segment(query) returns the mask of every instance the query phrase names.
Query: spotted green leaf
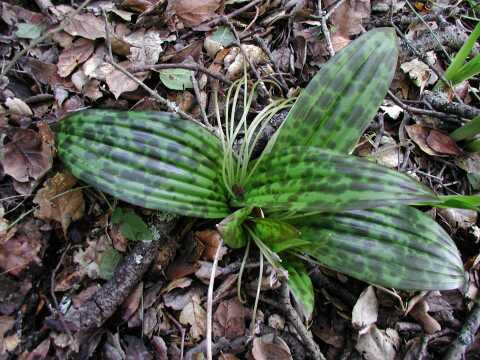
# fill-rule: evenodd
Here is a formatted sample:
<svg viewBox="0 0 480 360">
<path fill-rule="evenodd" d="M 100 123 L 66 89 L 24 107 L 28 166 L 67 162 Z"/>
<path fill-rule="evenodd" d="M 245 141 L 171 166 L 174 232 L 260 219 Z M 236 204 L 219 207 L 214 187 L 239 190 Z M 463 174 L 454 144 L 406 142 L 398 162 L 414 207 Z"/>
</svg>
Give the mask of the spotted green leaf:
<svg viewBox="0 0 480 360">
<path fill-rule="evenodd" d="M 263 218 L 255 218 L 251 220 L 253 230 L 258 237 L 266 245 L 274 252 L 278 253 L 307 244 L 308 243 L 300 238 L 300 231 L 290 224 L 275 219 Z"/>
<path fill-rule="evenodd" d="M 273 147 L 270 151 L 280 151 L 286 147 L 293 145 L 314 146 L 338 151 L 344 153 L 350 152 L 365 129 L 374 117 L 387 92 L 395 71 L 398 53 L 395 30 L 387 28 L 379 28 L 366 33 L 342 50 L 323 66 L 303 91 L 291 110 L 277 134 Z"/>
<path fill-rule="evenodd" d="M 233 248 L 241 248 L 245 246 L 247 242 L 248 237 L 247 233 L 242 225 L 249 216 L 252 211 L 252 207 L 248 207 L 237 210 L 230 215 L 221 221 L 217 226 L 217 228 L 225 242 L 229 246 Z"/>
<path fill-rule="evenodd" d="M 117 198 L 146 208 L 162 210 L 183 215 L 207 218 L 220 218 L 229 214 L 221 174 L 222 147 L 216 137 L 196 124 L 181 119 L 169 113 L 121 112 L 106 110 L 90 110 L 75 113 L 60 121 L 56 130 L 56 141 L 59 155 L 67 168 L 78 178 Z"/>
<path fill-rule="evenodd" d="M 264 157 L 257 167 L 253 175 L 244 186 L 243 198 L 237 201 L 236 205 L 258 206 L 268 211 L 275 210 L 287 210 L 300 213 L 311 212 L 326 212 L 368 208 L 398 204 L 410 204 L 420 201 L 433 201 L 437 198 L 429 189 L 413 179 L 405 175 L 358 158 L 312 147 L 304 147 L 298 146 L 288 148 Z"/>
<path fill-rule="evenodd" d="M 296 220 L 295 225 L 300 229 L 303 239 L 312 243 L 302 249 L 328 268 L 345 273 L 353 277 L 373 284 L 401 289 L 418 290 L 438 290 L 455 289 L 464 286 L 466 277 L 458 250 L 450 237 L 435 221 L 418 210 L 407 206 L 387 207 L 365 210 L 358 210 L 334 214 L 327 214 Z"/>
<path fill-rule="evenodd" d="M 288 273 L 288 279 L 287 284 L 294 298 L 300 306 L 305 319 L 310 320 L 314 309 L 315 301 L 315 295 L 313 285 L 304 264 L 296 259 L 288 258 L 283 264 Z"/>
</svg>

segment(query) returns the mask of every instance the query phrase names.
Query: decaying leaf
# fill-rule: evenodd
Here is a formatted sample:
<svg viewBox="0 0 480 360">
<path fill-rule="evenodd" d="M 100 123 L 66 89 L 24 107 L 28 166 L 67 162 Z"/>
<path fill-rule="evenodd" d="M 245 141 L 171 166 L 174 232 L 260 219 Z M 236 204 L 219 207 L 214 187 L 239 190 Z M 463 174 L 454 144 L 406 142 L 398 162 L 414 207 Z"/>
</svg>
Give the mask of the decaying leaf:
<svg viewBox="0 0 480 360">
<path fill-rule="evenodd" d="M 245 325 L 246 309 L 237 298 L 222 301 L 218 306 L 217 310 L 215 311 L 213 321 L 213 332 L 216 337 L 224 337 L 228 339 L 233 339 L 245 335 Z"/>
<path fill-rule="evenodd" d="M 432 71 L 428 65 L 416 58 L 408 62 L 401 64 L 400 67 L 413 81 L 420 89 L 420 92 L 423 92 L 424 88 L 428 85 L 434 84 L 438 80 L 438 76 Z"/>
<path fill-rule="evenodd" d="M 220 6 L 221 0 L 168 0 L 167 13 L 171 15 L 175 15 L 178 17 L 185 27 L 193 27 L 198 25 L 205 21 L 210 19 L 215 16 L 215 12 Z"/>
<path fill-rule="evenodd" d="M 114 95 L 117 100 L 123 92 L 128 92 L 136 90 L 139 86 L 138 83 L 132 80 L 126 75 L 120 71 L 114 68 L 112 65 L 108 64 L 106 72 L 106 82 L 110 90 Z M 135 77 L 139 80 L 142 81 L 146 79 L 148 75 L 148 72 L 143 72 L 139 73 L 135 73 Z M 125 68 L 127 68 L 132 64 L 128 61 L 121 62 L 119 65 Z"/>
<path fill-rule="evenodd" d="M 53 159 L 52 150 L 51 146 L 43 142 L 40 136 L 35 131 L 27 129 L 18 129 L 13 136 L 12 141 L 4 146 L 2 153 L 1 161 L 5 173 L 11 176 L 16 180 L 20 182 L 27 182 L 30 178 L 39 179 L 51 168 Z"/>
<path fill-rule="evenodd" d="M 372 325 L 367 333 L 359 335 L 357 343 L 355 347 L 365 360 L 394 360 L 400 344 L 400 339 L 396 330 L 390 328 L 383 330 L 378 329 L 376 325 Z"/>
<path fill-rule="evenodd" d="M 365 329 L 376 322 L 378 317 L 378 303 L 373 286 L 368 286 L 361 294 L 356 303 L 353 309 L 352 314 L 352 323 L 355 328 L 360 329 Z"/>
<path fill-rule="evenodd" d="M 5 101 L 5 105 L 6 105 L 10 113 L 11 113 L 22 116 L 30 116 L 34 115 L 30 107 L 22 100 L 18 98 L 7 98 Z"/>
<path fill-rule="evenodd" d="M 352 35 L 360 34 L 363 30 L 362 28 L 363 22 L 369 19 L 371 10 L 370 0 L 345 0 L 332 14 L 330 20 L 334 28 L 332 36 L 333 38 L 338 34 L 344 38 L 347 38 Z M 324 0 L 325 7 L 334 6 L 337 2 L 334 0 Z"/>
<path fill-rule="evenodd" d="M 67 22 L 64 28 L 64 31 L 71 35 L 76 36 L 82 37 L 87 39 L 94 40 L 98 38 L 103 38 L 106 36 L 104 20 L 100 17 L 92 14 L 86 13 L 84 14 L 77 14 L 74 18 Z"/>
<path fill-rule="evenodd" d="M 261 338 L 255 337 L 253 341 L 252 355 L 255 360 L 268 360 L 272 359 L 279 360 L 293 360 L 290 350 L 288 346 L 282 338 L 272 333 L 271 334 L 263 335 Z"/>
<path fill-rule="evenodd" d="M 221 236 L 219 232 L 215 230 L 202 230 L 204 231 L 199 231 L 195 233 L 196 238 L 202 242 L 205 247 L 202 255 L 202 259 L 209 261 L 213 261 L 216 253 L 217 249 L 221 242 Z M 219 259 L 220 261 L 226 252 L 227 248 L 224 247 L 220 250 Z"/>
<path fill-rule="evenodd" d="M 57 173 L 57 174 L 46 181 L 42 189 L 38 191 L 33 201 L 39 205 L 39 209 L 35 211 L 35 216 L 40 219 L 57 221 L 61 223 L 65 235 L 68 227 L 72 221 L 78 220 L 84 215 L 85 206 L 82 191 L 78 190 L 69 191 L 76 185 L 76 180 L 69 172 Z"/>
<path fill-rule="evenodd" d="M 124 37 L 123 40 L 130 45 L 128 58 L 132 63 L 137 65 L 142 64 L 154 64 L 158 62 L 159 57 L 163 50 L 162 45 L 164 41 L 160 31 L 153 29 L 145 30 L 144 28 L 137 31 Z"/>
<path fill-rule="evenodd" d="M 249 68 L 249 62 L 245 60 L 244 55 L 240 52 L 238 48 L 234 48 L 233 54 L 235 55 L 233 62 L 228 66 L 226 75 L 228 79 L 232 80 L 237 78 L 243 73 L 245 64 Z M 264 52 L 260 47 L 253 45 L 246 44 L 242 46 L 243 51 L 253 65 L 257 65 L 265 63 L 268 59 L 267 55 Z M 227 56 L 225 60 L 226 64 L 228 61 Z"/>
<path fill-rule="evenodd" d="M 190 334 L 193 340 L 198 340 L 205 335 L 206 327 L 206 312 L 201 305 L 200 299 L 198 295 L 194 295 L 190 300 L 190 302 L 185 306 L 180 314 L 179 320 L 182 324 L 186 325 L 190 325 Z"/>
<path fill-rule="evenodd" d="M 80 64 L 86 61 L 92 54 L 94 50 L 94 45 L 92 41 L 85 39 L 81 38 L 73 42 L 72 46 L 62 51 L 59 57 L 57 65 L 58 69 L 58 74 L 62 77 L 66 77 L 71 74 L 74 69 Z"/>
<path fill-rule="evenodd" d="M 470 229 L 474 225 L 476 224 L 478 216 L 477 212 L 473 210 L 464 209 L 448 208 L 443 209 L 438 209 L 438 214 L 447 221 L 450 226 L 454 229 L 458 229 L 458 228 L 466 230 Z"/>
<path fill-rule="evenodd" d="M 22 224 L 18 227 L 14 236 L 7 240 L 0 243 L 0 268 L 12 275 L 17 276 L 31 263 L 41 264 L 41 260 L 38 255 L 43 245 L 42 236 L 37 224 L 33 219 L 27 222 Z"/>
<path fill-rule="evenodd" d="M 418 124 L 414 124 L 405 127 L 410 138 L 426 153 L 430 155 L 451 155 L 456 156 L 462 154 L 461 150 L 449 136 L 437 130 L 428 128 Z"/>
</svg>

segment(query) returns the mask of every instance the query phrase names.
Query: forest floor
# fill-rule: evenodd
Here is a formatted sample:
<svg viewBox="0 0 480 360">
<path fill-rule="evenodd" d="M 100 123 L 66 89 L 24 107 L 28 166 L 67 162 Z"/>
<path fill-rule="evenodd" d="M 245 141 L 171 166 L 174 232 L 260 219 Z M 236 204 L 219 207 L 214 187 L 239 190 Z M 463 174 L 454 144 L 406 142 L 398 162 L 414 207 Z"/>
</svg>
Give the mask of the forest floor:
<svg viewBox="0 0 480 360">
<path fill-rule="evenodd" d="M 56 155 L 52 125 L 69 113 L 90 107 L 129 110 L 178 110 L 205 124 L 215 124 L 211 93 L 214 88 L 225 94 L 230 82 L 243 75 L 246 54 L 250 76 L 273 80 L 277 86 L 266 83 L 271 96 L 290 96 L 306 85 L 324 62 L 365 31 L 379 27 L 395 27 L 399 41 L 399 60 L 393 84 L 377 115 L 356 148 L 355 154 L 413 175 L 438 194 L 474 194 L 480 189 L 480 156 L 463 151 L 447 134 L 480 113 L 479 78 L 471 78 L 440 96 L 431 91 L 480 18 L 480 7 L 476 0 L 317 0 L 211 0 L 31 1 L 0 1 L 0 137 L 2 153 L 0 159 L 0 359 L 203 359 L 206 346 L 207 291 L 214 258 L 221 240 L 214 222 L 183 218 L 164 223 L 176 223 L 168 239 L 155 247 L 131 240 L 158 219 L 154 212 L 118 202 L 71 177 Z M 221 247 L 213 297 L 213 357 L 221 359 L 370 359 L 480 359 L 479 308 L 474 303 L 480 284 L 480 231 L 475 210 L 432 209 L 427 212 L 451 235 L 460 251 L 469 279 L 468 288 L 448 291 L 408 292 L 378 288 L 314 264 L 309 269 L 317 301 L 312 319 L 301 319 L 281 279 L 268 265 L 264 268 L 258 312 L 253 314 L 259 271 L 258 254 L 252 250 L 242 277 L 243 303 L 237 298 L 237 282 L 244 251 Z M 140 215 L 123 221 L 112 221 L 112 204 Z M 110 44 L 114 61 L 136 77 L 135 81 L 108 60 Z M 451 346 L 458 346 L 455 354 L 447 353 Z M 257 109 L 267 100 L 258 98 Z M 477 43 L 472 53 L 479 54 L 480 47 Z"/>
</svg>

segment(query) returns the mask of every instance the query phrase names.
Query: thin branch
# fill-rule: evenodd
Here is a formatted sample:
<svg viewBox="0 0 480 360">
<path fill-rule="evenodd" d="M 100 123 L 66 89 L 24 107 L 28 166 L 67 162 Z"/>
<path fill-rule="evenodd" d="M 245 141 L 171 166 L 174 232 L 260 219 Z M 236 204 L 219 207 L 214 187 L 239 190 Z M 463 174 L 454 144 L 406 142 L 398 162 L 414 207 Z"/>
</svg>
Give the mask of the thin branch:
<svg viewBox="0 0 480 360">
<path fill-rule="evenodd" d="M 29 45 L 21 51 L 14 55 L 14 57 L 7 64 L 2 70 L 1 75 L 5 75 L 11 70 L 18 60 L 22 57 L 37 45 L 46 39 L 55 34 L 63 30 L 70 20 L 80 13 L 92 0 L 86 0 L 76 9 L 65 17 L 60 24 L 56 27 L 52 29 L 47 31 L 39 37 L 31 41 Z"/>
<path fill-rule="evenodd" d="M 255 34 L 253 36 L 255 40 L 266 54 L 267 54 L 271 61 L 273 65 L 275 70 L 278 74 L 280 78 L 280 83 L 285 92 L 288 92 L 289 88 L 278 65 L 273 56 L 273 55 L 269 49 L 265 42 L 262 38 Z"/>
<path fill-rule="evenodd" d="M 326 23 L 327 19 L 322 9 L 322 4 L 321 0 L 319 0 L 318 3 L 318 7 L 319 15 L 321 18 L 321 23 L 322 31 L 324 35 L 327 42 L 327 48 L 331 57 L 335 56 L 335 51 L 332 44 L 330 32 Z"/>
<path fill-rule="evenodd" d="M 198 82 L 196 79 L 194 74 L 192 72 L 191 77 L 191 79 L 195 95 L 197 99 L 197 102 L 199 106 L 202 117 L 203 122 L 206 126 L 210 126 L 203 102 L 202 102 L 200 89 L 199 88 Z"/>
</svg>

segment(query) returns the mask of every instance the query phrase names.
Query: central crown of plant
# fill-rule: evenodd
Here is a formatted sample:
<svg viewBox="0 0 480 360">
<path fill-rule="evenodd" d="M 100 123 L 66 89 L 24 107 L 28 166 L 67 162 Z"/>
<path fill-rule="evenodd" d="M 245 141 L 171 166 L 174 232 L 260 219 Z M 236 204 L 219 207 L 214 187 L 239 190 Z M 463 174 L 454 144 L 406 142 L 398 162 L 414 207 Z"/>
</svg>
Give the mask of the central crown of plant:
<svg viewBox="0 0 480 360">
<path fill-rule="evenodd" d="M 324 65 L 295 102 L 282 126 L 272 138 L 259 158 L 252 160 L 253 149 L 269 119 L 280 110 L 291 106 L 294 99 L 273 101 L 248 124 L 247 117 L 256 85 L 249 92 L 246 78 L 238 80 L 227 92 L 225 116 L 221 122 L 217 105 L 218 137 L 198 125 L 168 113 L 126 112 L 92 110 L 76 113 L 61 121 L 57 133 L 58 152 L 67 167 L 75 176 L 120 199 L 143 207 L 203 218 L 225 219 L 218 226 L 226 243 L 236 249 L 253 240 L 273 266 L 288 270 L 290 287 L 308 316 L 313 310 L 313 289 L 305 268 L 298 255 L 307 254 L 324 266 L 377 285 L 402 289 L 454 289 L 464 285 L 465 275 L 461 259 L 453 241 L 435 221 L 410 205 L 440 201 L 429 189 L 408 176 L 349 155 L 358 140 L 375 115 L 387 91 L 394 74 L 397 58 L 396 34 L 391 29 L 375 29 L 358 38 Z M 233 144 L 243 134 L 243 142 L 235 152 Z M 237 109 L 240 106 L 244 109 L 239 117 Z"/>
</svg>

